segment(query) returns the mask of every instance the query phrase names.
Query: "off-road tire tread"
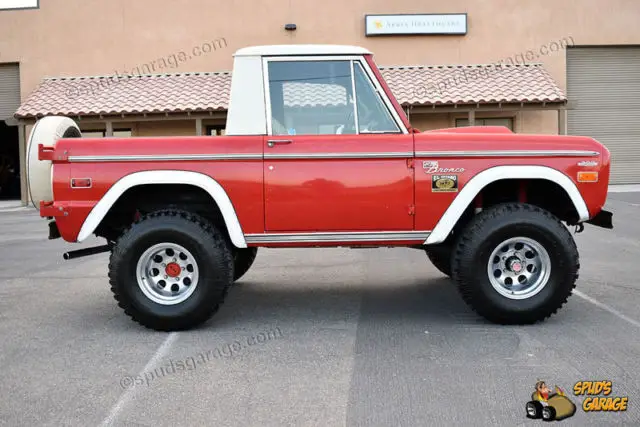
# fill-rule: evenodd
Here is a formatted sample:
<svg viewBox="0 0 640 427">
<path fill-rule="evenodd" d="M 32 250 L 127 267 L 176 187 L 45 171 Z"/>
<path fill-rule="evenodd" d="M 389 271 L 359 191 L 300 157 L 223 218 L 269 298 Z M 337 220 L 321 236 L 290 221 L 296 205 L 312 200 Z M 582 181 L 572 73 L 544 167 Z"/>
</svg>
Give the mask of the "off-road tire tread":
<svg viewBox="0 0 640 427">
<path fill-rule="evenodd" d="M 534 324 L 545 320 L 556 313 L 567 301 L 576 286 L 576 282 L 579 276 L 579 253 L 574 240 L 566 226 L 555 216 L 549 212 L 537 206 L 523 203 L 503 203 L 487 209 L 476 215 L 460 234 L 457 239 L 452 260 L 452 274 L 460 294 L 467 305 L 479 315 L 495 323 L 502 324 Z M 556 236 L 563 240 L 563 246 L 570 250 L 569 256 L 575 269 L 570 274 L 571 284 L 562 288 L 562 293 L 558 295 L 553 304 L 547 304 L 539 308 L 536 312 L 524 317 L 513 318 L 495 313 L 492 307 L 484 304 L 483 299 L 476 296 L 477 286 L 470 277 L 466 277 L 462 269 L 463 263 L 462 259 L 473 249 L 473 243 L 478 241 L 477 236 L 483 231 L 487 223 L 497 218 L 507 216 L 519 211 L 531 212 L 541 216 L 547 220 L 549 226 L 555 228 Z"/>
<path fill-rule="evenodd" d="M 109 280 L 111 291 L 119 307 L 123 309 L 126 315 L 136 322 L 149 329 L 166 332 L 190 329 L 208 320 L 218 311 L 225 299 L 232 281 L 233 273 L 233 259 L 231 250 L 228 248 L 226 240 L 223 234 L 214 228 L 210 222 L 198 215 L 188 211 L 176 209 L 165 209 L 155 211 L 140 217 L 129 226 L 118 238 L 111 252 L 108 269 Z M 197 224 L 205 234 L 212 238 L 215 249 L 224 256 L 220 261 L 226 266 L 231 276 L 227 282 L 228 284 L 221 289 L 213 304 L 201 306 L 199 310 L 190 317 L 188 322 L 159 322 L 145 315 L 134 308 L 130 301 L 119 292 L 116 281 L 116 271 L 124 256 L 123 247 L 128 239 L 135 235 L 136 227 L 148 220 L 161 217 L 172 218 L 180 217 Z"/>
</svg>

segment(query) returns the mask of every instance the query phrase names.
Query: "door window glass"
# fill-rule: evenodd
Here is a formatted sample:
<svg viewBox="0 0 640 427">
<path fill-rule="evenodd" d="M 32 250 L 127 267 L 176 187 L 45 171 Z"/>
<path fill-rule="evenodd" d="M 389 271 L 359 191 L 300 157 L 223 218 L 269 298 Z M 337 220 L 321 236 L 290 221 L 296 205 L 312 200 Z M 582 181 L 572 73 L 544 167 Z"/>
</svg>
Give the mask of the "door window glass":
<svg viewBox="0 0 640 427">
<path fill-rule="evenodd" d="M 358 127 L 360 133 L 395 133 L 400 132 L 400 130 L 390 114 L 378 92 L 369 78 L 364 71 L 359 63 L 354 62 L 355 83 L 358 117 Z"/>
<path fill-rule="evenodd" d="M 268 64 L 272 135 L 356 134 L 355 118 L 350 61 L 344 60 L 334 61 L 273 61 Z"/>
</svg>

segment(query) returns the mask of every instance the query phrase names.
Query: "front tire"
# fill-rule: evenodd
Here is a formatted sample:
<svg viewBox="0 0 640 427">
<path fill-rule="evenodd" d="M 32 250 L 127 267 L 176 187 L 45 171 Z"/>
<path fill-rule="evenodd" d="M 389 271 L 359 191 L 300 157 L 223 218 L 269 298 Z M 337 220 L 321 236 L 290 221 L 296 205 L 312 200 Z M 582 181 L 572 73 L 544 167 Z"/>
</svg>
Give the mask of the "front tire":
<svg viewBox="0 0 640 427">
<path fill-rule="evenodd" d="M 188 212 L 176 210 L 167 210 L 151 213 L 132 225 L 117 241 L 111 255 L 109 269 L 111 289 L 120 307 L 135 321 L 151 329 L 162 331 L 172 331 L 189 329 L 206 321 L 216 312 L 224 300 L 234 275 L 232 253 L 223 234 L 203 218 Z"/>
<path fill-rule="evenodd" d="M 508 203 L 494 206 L 485 210 L 472 219 L 457 240 L 452 260 L 453 276 L 463 299 L 473 310 L 490 321 L 501 324 L 531 324 L 545 319 L 555 313 L 567 300 L 576 284 L 579 267 L 579 259 L 576 245 L 567 228 L 552 214 L 536 206 L 526 204 Z"/>
</svg>

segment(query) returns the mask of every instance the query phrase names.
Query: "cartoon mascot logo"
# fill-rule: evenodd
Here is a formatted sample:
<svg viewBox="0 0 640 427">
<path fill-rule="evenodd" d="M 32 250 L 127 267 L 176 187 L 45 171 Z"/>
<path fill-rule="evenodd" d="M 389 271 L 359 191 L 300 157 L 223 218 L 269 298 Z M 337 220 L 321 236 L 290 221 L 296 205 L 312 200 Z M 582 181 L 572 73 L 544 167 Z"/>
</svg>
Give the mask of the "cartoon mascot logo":
<svg viewBox="0 0 640 427">
<path fill-rule="evenodd" d="M 568 398 L 563 390 L 556 385 L 554 391 L 543 381 L 539 380 L 535 385 L 535 389 L 531 396 L 531 400 L 526 405 L 526 414 L 528 418 L 539 419 L 541 418 L 545 421 L 562 420 L 570 417 L 574 415 L 576 411 L 576 405 Z"/>
</svg>

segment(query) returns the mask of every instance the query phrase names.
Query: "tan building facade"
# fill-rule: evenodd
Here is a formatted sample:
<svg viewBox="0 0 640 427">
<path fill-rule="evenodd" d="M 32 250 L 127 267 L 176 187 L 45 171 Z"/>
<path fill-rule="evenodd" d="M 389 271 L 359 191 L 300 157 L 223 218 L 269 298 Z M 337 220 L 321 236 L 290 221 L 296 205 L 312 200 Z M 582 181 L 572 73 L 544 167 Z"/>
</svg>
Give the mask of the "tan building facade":
<svg viewBox="0 0 640 427">
<path fill-rule="evenodd" d="M 36 117 L 49 114 L 65 114 L 77 119 L 86 135 L 187 135 L 224 133 L 225 89 L 223 77 L 210 75 L 190 86 L 179 78 L 159 81 L 166 74 L 231 72 L 233 51 L 250 45 L 323 43 L 357 45 L 370 49 L 414 126 L 422 130 L 473 124 L 502 125 L 521 133 L 582 133 L 599 139 L 612 149 L 614 163 L 613 182 L 622 183 L 640 182 L 640 143 L 640 109 L 640 3 L 636 0 L 494 0 L 475 2 L 462 0 L 326 1 L 281 0 L 227 1 L 193 0 L 186 2 L 159 0 L 25 0 L 25 9 L 0 10 L 0 152 L 0 197 L 19 197 L 6 169 L 24 170 L 24 142 Z M 389 15 L 371 19 L 372 28 L 397 33 L 420 32 L 433 34 L 367 35 L 366 15 Z M 144 85 L 163 85 L 160 95 Z M 464 28 L 448 21 L 465 18 Z M 190 99 L 182 99 L 171 91 L 187 93 Z M 471 78 L 466 72 L 481 67 Z M 508 74 L 494 70 L 504 65 Z M 287 24 L 295 24 L 295 30 L 284 29 Z M 27 198 L 23 182 L 21 197 Z"/>
</svg>

